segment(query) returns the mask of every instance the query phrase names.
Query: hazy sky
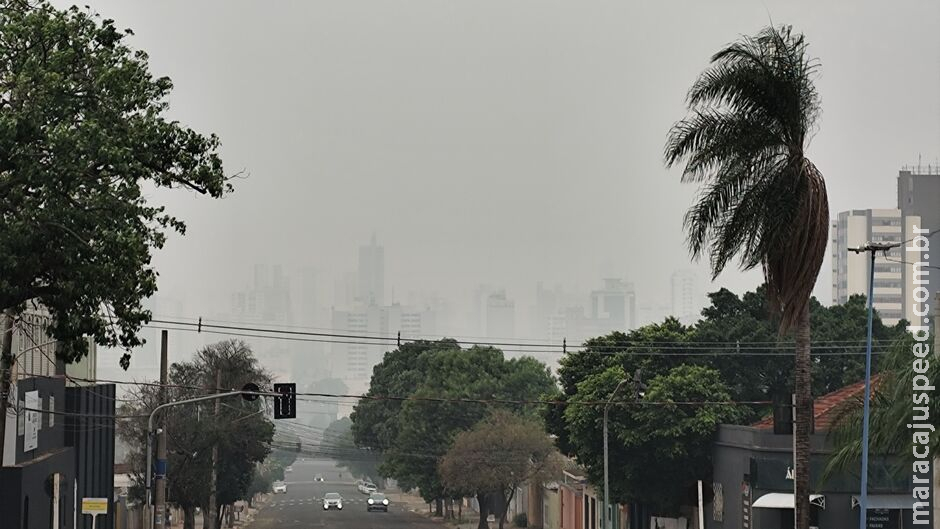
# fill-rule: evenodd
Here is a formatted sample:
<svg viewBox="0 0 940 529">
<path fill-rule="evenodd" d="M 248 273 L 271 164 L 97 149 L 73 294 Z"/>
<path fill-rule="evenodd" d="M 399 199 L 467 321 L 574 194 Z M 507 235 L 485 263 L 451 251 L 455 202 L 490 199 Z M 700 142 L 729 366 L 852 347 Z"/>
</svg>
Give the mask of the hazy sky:
<svg viewBox="0 0 940 529">
<path fill-rule="evenodd" d="M 179 192 L 164 196 L 172 211 L 189 221 L 188 236 L 172 238 L 155 260 L 161 276 L 160 293 L 186 302 L 186 311 L 212 311 L 230 290 L 242 288 L 254 262 L 282 263 L 289 269 L 313 265 L 330 286 L 333 278 L 355 268 L 357 249 L 375 231 L 386 252 L 386 282 L 401 299 L 410 289 L 456 295 L 480 283 L 502 284 L 517 296 L 528 295 L 537 280 L 591 289 L 604 276 L 620 276 L 636 283 L 641 300 L 667 299 L 670 272 L 690 266 L 680 222 L 696 188 L 679 183 L 679 170 L 664 170 L 661 153 L 667 129 L 684 115 L 684 95 L 713 52 L 742 33 L 753 33 L 769 22 L 792 24 L 807 35 L 811 52 L 822 62 L 818 82 L 824 113 L 808 153 L 827 177 L 832 213 L 851 208 L 896 207 L 895 178 L 901 164 L 936 162 L 940 147 L 940 2 L 933 0 L 896 2 L 724 1 L 370 1 L 296 2 L 87 0 L 94 10 L 137 33 L 129 43 L 150 53 L 152 72 L 174 79 L 171 115 L 193 128 L 220 135 L 227 171 L 251 173 L 226 200 L 214 201 Z M 717 281 L 737 291 L 757 285 L 761 276 L 731 270 Z M 816 294 L 829 303 L 831 280 L 827 260 Z"/>
</svg>

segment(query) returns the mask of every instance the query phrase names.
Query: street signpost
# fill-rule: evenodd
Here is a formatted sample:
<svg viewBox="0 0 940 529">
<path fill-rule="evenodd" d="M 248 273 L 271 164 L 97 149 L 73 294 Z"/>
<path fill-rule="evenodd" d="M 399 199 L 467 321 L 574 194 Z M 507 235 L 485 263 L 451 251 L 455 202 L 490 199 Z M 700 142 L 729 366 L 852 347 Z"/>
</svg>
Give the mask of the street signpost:
<svg viewBox="0 0 940 529">
<path fill-rule="evenodd" d="M 87 514 L 92 516 L 92 529 L 95 529 L 96 521 L 96 517 L 101 514 L 107 514 L 108 510 L 108 504 L 109 502 L 107 498 L 83 498 L 81 503 L 82 507 L 82 514 Z"/>
<path fill-rule="evenodd" d="M 38 434 L 40 426 L 41 414 L 39 410 L 41 409 L 41 403 L 38 391 L 30 391 L 25 393 L 25 433 L 23 451 L 27 452 L 38 448 Z"/>
</svg>

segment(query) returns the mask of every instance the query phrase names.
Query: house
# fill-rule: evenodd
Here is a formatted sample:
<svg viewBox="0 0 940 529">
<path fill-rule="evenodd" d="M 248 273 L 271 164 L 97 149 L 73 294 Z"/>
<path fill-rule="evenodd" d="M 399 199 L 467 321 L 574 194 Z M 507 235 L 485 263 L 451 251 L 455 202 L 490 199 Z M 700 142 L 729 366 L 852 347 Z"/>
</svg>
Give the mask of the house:
<svg viewBox="0 0 940 529">
<path fill-rule="evenodd" d="M 3 486 L 0 502 L 3 526 L 17 529 L 38 527 L 58 529 L 91 528 L 91 518 L 80 513 L 81 498 L 110 498 L 113 476 L 114 386 L 96 386 L 89 378 L 78 383 L 70 381 L 68 367 L 56 355 L 57 344 L 46 331 L 51 322 L 51 315 L 41 306 L 31 304 L 20 316 L 12 336 L 12 349 L 15 359 L 12 371 L 11 403 L 15 412 L 7 415 L 5 432 L 0 455 L 0 482 Z M 112 529 L 110 514 L 97 517 L 96 529 Z M 92 346 L 82 374 L 92 373 L 86 366 L 94 364 L 96 351 Z"/>
<path fill-rule="evenodd" d="M 713 449 L 713 466 L 712 501 L 706 506 L 705 529 L 785 529 L 793 527 L 793 444 L 791 407 L 783 406 L 771 417 L 749 426 L 721 425 Z M 831 451 L 826 435 L 845 404 L 863 397 L 864 383 L 857 383 L 821 397 L 814 402 L 814 432 L 811 436 L 811 526 L 829 529 L 853 529 L 859 526 L 859 513 L 857 502 L 860 480 L 857 474 L 847 473 L 835 475 L 825 481 L 821 479 Z M 912 483 L 910 476 L 898 476 L 891 472 L 891 462 L 883 458 L 875 458 L 870 461 L 869 498 L 869 516 L 885 518 L 890 523 L 879 526 L 885 529 L 900 529 L 899 520 L 906 514 L 910 517 Z"/>
</svg>

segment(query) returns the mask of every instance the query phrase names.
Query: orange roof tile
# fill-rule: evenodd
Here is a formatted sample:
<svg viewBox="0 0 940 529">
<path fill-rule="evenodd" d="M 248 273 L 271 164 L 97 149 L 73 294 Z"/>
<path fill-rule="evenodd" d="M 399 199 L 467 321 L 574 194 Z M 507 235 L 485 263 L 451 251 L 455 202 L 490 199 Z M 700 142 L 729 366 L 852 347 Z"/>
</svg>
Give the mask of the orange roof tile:
<svg viewBox="0 0 940 529">
<path fill-rule="evenodd" d="M 831 428 L 842 410 L 842 406 L 849 403 L 862 400 L 864 391 L 864 381 L 860 381 L 823 396 L 817 397 L 814 403 L 814 413 L 815 427 L 817 431 L 825 431 Z M 758 429 L 768 430 L 773 428 L 773 416 L 769 415 L 751 426 Z M 873 375 L 872 380 L 872 388 L 874 392 L 880 380 L 880 375 Z"/>
</svg>

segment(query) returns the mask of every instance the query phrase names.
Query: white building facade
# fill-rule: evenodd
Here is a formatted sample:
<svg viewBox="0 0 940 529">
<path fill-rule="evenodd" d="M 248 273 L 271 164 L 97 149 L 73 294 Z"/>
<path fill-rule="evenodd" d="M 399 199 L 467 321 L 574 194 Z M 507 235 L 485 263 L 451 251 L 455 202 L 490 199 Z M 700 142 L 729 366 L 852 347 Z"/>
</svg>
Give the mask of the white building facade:
<svg viewBox="0 0 940 529">
<path fill-rule="evenodd" d="M 870 275 L 870 254 L 852 252 L 850 248 L 863 247 L 867 242 L 882 243 L 901 243 L 914 237 L 914 228 L 922 223 L 919 216 L 905 215 L 898 209 L 868 209 L 841 212 L 831 226 L 832 290 L 832 302 L 839 304 L 844 303 L 854 294 L 867 295 Z M 904 249 L 900 247 L 888 251 L 887 255 L 877 253 L 874 268 L 874 280 L 873 303 L 885 325 L 894 325 L 902 319 L 913 321 L 913 293 L 911 287 L 911 266 L 904 266 Z"/>
</svg>

